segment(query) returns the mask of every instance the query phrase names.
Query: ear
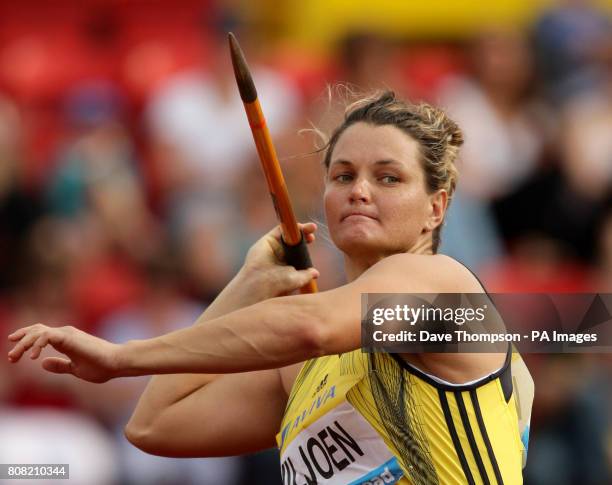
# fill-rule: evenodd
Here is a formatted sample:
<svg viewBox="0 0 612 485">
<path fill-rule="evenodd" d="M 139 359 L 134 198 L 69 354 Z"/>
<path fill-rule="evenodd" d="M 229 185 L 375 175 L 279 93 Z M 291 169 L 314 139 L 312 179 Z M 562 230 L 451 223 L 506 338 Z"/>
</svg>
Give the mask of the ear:
<svg viewBox="0 0 612 485">
<path fill-rule="evenodd" d="M 440 189 L 429 196 L 429 212 L 426 221 L 425 220 L 424 232 L 430 232 L 432 231 L 442 224 L 448 204 L 448 195 L 445 189 Z"/>
</svg>

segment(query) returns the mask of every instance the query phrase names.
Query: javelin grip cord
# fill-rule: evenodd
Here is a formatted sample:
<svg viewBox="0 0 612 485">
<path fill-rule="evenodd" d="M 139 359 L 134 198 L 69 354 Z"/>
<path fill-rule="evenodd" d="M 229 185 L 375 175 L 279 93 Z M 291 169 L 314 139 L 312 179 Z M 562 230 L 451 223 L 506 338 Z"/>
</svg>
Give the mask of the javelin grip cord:
<svg viewBox="0 0 612 485">
<path fill-rule="evenodd" d="M 285 262 L 299 270 L 310 268 L 312 265 L 305 238 L 302 233 L 302 237 L 300 241 L 297 245 L 287 245 L 282 236 L 281 237 L 281 241 L 285 256 Z"/>
</svg>

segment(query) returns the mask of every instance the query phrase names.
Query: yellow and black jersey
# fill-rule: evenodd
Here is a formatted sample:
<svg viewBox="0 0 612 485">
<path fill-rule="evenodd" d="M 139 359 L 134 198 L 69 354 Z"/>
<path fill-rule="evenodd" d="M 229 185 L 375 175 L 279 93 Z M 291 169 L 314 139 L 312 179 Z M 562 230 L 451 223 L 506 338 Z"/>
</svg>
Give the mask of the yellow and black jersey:
<svg viewBox="0 0 612 485">
<path fill-rule="evenodd" d="M 395 355 L 384 353 L 365 353 L 359 350 L 344 354 L 313 359 L 305 363 L 292 389 L 277 440 L 281 455 L 281 474 L 285 485 L 323 484 L 327 485 L 406 484 L 499 484 L 514 485 L 522 483 L 522 469 L 526 453 L 531 405 L 533 398 L 533 382 L 520 356 L 509 349 L 505 364 L 499 371 L 468 385 L 451 385 L 422 372 Z"/>
</svg>

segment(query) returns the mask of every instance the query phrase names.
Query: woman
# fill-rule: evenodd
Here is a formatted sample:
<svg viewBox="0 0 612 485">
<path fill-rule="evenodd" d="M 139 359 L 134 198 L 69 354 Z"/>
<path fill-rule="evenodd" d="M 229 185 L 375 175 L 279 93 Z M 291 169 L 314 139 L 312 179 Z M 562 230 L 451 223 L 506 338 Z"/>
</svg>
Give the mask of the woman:
<svg viewBox="0 0 612 485">
<path fill-rule="evenodd" d="M 469 270 L 451 258 L 436 253 L 440 238 L 440 229 L 456 180 L 455 158 L 463 139 L 459 128 L 440 111 L 428 105 L 406 105 L 389 92 L 350 105 L 342 124 L 334 131 L 325 151 L 326 182 L 325 209 L 331 238 L 344 255 L 348 284 L 319 294 L 283 296 L 319 276 L 315 268 L 299 271 L 284 265 L 278 227 L 252 246 L 242 268 L 193 327 L 148 340 L 113 344 L 68 327 L 50 328 L 39 324 L 19 330 L 8 337 L 16 343 L 8 358 L 15 363 L 31 347 L 33 359 L 49 343 L 69 358 L 48 357 L 41 363 L 47 371 L 70 374 L 96 383 L 116 377 L 149 374 L 183 374 L 153 377 L 125 430 L 128 440 L 146 452 L 168 456 L 218 456 L 252 452 L 276 444 L 280 447 L 283 479 L 286 484 L 445 483 L 520 483 L 522 444 L 510 370 L 510 354 L 369 354 L 360 352 L 361 293 L 482 293 L 484 289 Z M 301 226 L 308 242 L 314 241 L 315 224 Z"/>
</svg>

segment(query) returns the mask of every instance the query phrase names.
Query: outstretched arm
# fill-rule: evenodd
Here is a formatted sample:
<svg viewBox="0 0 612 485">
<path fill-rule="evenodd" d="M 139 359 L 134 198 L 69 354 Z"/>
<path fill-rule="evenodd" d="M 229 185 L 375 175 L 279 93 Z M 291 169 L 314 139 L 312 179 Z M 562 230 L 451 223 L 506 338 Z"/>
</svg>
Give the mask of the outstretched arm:
<svg viewBox="0 0 612 485">
<path fill-rule="evenodd" d="M 43 359 L 43 367 L 51 372 L 72 374 L 85 380 L 99 383 L 117 377 L 159 374 L 200 373 L 223 374 L 275 368 L 305 360 L 318 353 L 316 337 L 317 326 L 313 324 L 312 317 L 303 301 L 305 297 L 284 297 L 259 303 L 207 322 L 151 339 L 130 341 L 123 344 L 114 344 L 90 335 L 73 327 L 48 327 L 42 324 L 37 324 L 17 330 L 8 337 L 17 344 L 9 353 L 9 361 L 16 362 L 33 346 L 33 358 L 37 357 L 41 349 L 49 344 L 68 358 L 52 357 Z"/>
<path fill-rule="evenodd" d="M 19 330 L 10 337 L 18 343 L 8 356 L 17 361 L 29 347 L 50 343 L 58 350 L 67 355 L 68 359 L 48 358 L 43 361 L 45 368 L 54 372 L 71 373 L 79 377 L 97 382 L 120 376 L 185 373 L 233 373 L 276 368 L 306 360 L 319 355 L 344 352 L 358 348 L 360 343 L 360 294 L 367 292 L 438 292 L 445 272 L 437 271 L 431 257 L 402 254 L 386 258 L 371 268 L 355 281 L 333 290 L 316 294 L 289 296 L 270 299 L 214 319 L 202 325 L 197 325 L 148 340 L 131 341 L 121 345 L 111 344 L 69 327 L 55 328 L 37 325 Z"/>
<path fill-rule="evenodd" d="M 204 325 L 198 325 L 148 340 L 132 341 L 111 349 L 113 366 L 100 369 L 92 365 L 96 360 L 109 361 L 89 339 L 95 338 L 73 329 L 53 329 L 40 325 L 19 330 L 12 338 L 20 341 L 9 355 L 18 359 L 38 338 L 45 338 L 61 352 L 66 353 L 71 360 L 48 359 L 54 366 L 54 371 L 74 374 L 85 379 L 93 377 L 107 379 L 119 376 L 199 372 L 210 373 L 233 373 L 276 368 L 303 361 L 320 355 L 341 353 L 357 349 L 360 345 L 361 293 L 403 293 L 479 292 L 482 288 L 463 266 L 446 257 L 399 254 L 383 259 L 354 281 L 337 289 L 315 294 L 283 297 L 264 301 L 213 320 Z M 462 354 L 449 354 L 435 358 L 445 366 L 452 364 L 455 368 Z"/>
<path fill-rule="evenodd" d="M 413 293 L 476 292 L 481 288 L 467 270 L 449 258 L 401 254 L 386 258 L 375 265 L 353 282 L 332 290 L 315 294 L 291 296 L 267 300 L 216 319 L 203 326 L 180 330 L 154 339 L 129 342 L 120 354 L 122 359 L 121 369 L 127 375 L 139 375 L 148 373 L 199 372 L 232 373 L 281 367 L 322 355 L 343 353 L 359 348 L 361 340 L 361 294 L 366 293 Z"/>
</svg>

